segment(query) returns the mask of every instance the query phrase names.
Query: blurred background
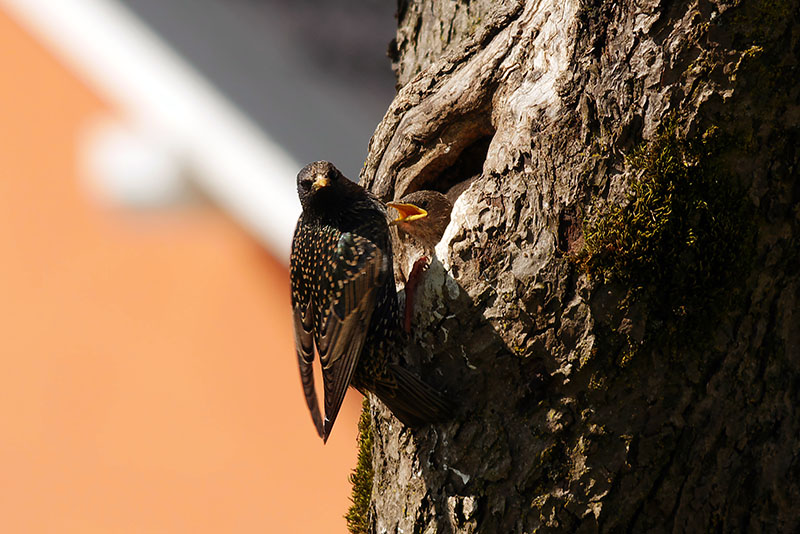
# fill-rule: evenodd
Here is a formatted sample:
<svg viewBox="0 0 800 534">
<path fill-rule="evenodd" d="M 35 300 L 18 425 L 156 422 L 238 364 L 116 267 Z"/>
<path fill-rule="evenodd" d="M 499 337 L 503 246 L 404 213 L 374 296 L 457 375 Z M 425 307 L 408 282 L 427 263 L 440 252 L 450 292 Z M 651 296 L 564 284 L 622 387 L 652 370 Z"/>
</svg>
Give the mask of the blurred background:
<svg viewBox="0 0 800 534">
<path fill-rule="evenodd" d="M 370 136 L 394 94 L 394 81 L 385 52 L 395 28 L 393 3 L 380 1 L 202 0 L 0 0 L 0 437 L 0 532 L 344 532 L 350 491 L 347 475 L 355 464 L 359 395 L 351 391 L 327 446 L 316 436 L 304 403 L 295 360 L 289 305 L 288 256 L 291 233 L 300 210 L 294 187 L 296 172 L 307 162 L 327 158 L 356 180 Z"/>
</svg>

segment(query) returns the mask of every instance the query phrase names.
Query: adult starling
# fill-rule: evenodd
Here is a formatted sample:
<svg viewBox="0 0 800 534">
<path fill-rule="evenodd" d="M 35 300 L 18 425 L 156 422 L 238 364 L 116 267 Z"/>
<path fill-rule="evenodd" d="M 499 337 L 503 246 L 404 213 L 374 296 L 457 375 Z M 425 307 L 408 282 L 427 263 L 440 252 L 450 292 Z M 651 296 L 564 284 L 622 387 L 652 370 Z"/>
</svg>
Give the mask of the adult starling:
<svg viewBox="0 0 800 534">
<path fill-rule="evenodd" d="M 399 239 L 403 245 L 404 257 L 400 259 L 401 270 L 405 283 L 406 296 L 403 326 L 406 332 L 410 332 L 414 301 L 417 288 L 434 252 L 434 247 L 440 240 L 450 220 L 453 205 L 448 198 L 441 193 L 430 190 L 421 190 L 409 194 L 397 201 L 387 203 L 387 206 L 397 209 L 399 216 L 390 223 L 397 227 Z"/>
<path fill-rule="evenodd" d="M 449 401 L 399 364 L 398 353 L 403 348 L 392 262 L 392 251 L 386 211 L 378 199 L 362 187 L 346 178 L 329 162 L 319 160 L 304 167 L 297 176 L 297 188 L 303 212 L 298 221 L 293 239 L 290 270 L 296 346 L 303 389 L 312 418 L 320 436 L 327 441 L 349 384 L 363 392 L 372 391 L 405 425 L 416 426 L 446 418 L 450 410 Z M 325 418 L 321 417 L 316 396 L 312 367 L 315 346 L 322 366 Z"/>
</svg>

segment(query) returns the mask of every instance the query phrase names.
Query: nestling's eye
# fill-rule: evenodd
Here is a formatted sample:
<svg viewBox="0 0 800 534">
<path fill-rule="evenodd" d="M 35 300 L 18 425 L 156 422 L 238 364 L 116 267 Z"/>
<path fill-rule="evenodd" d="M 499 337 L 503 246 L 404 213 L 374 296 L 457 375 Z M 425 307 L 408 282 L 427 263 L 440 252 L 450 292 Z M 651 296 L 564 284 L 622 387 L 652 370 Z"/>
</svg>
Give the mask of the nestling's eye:
<svg viewBox="0 0 800 534">
<path fill-rule="evenodd" d="M 312 184 L 312 181 L 310 180 L 301 180 L 300 184 L 303 190 L 307 191 L 311 188 Z"/>
</svg>

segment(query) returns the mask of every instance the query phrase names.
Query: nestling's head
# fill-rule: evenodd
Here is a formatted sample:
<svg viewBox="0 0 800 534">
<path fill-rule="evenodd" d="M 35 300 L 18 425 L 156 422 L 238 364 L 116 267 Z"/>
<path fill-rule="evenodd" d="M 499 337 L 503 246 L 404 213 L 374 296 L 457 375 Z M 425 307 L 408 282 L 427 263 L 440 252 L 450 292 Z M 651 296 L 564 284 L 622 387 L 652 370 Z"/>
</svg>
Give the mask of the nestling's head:
<svg viewBox="0 0 800 534">
<path fill-rule="evenodd" d="M 331 195 L 333 191 L 339 189 L 338 185 L 340 181 L 347 181 L 340 171 L 331 163 L 327 161 L 317 161 L 307 165 L 301 169 L 297 176 L 297 188 L 300 201 L 305 210 L 312 203 L 316 204 L 325 197 Z"/>
<path fill-rule="evenodd" d="M 445 195 L 435 191 L 424 190 L 414 192 L 394 202 L 387 202 L 387 206 L 397 209 L 399 216 L 389 224 L 397 226 L 399 230 L 414 237 L 424 247 L 433 248 L 440 240 L 450 220 L 452 205 Z"/>
</svg>

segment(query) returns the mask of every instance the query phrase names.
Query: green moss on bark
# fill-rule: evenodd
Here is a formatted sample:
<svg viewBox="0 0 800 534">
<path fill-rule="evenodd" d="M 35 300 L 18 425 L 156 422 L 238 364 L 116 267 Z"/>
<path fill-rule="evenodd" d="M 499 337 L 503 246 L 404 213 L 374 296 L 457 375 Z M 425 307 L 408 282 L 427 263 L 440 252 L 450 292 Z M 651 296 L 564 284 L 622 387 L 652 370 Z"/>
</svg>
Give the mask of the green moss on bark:
<svg viewBox="0 0 800 534">
<path fill-rule="evenodd" d="M 738 0 L 734 4 L 734 9 L 730 10 L 730 20 L 733 36 L 733 46 L 738 49 L 748 48 L 752 45 L 762 45 L 772 41 L 777 29 L 782 32 L 792 18 L 793 10 L 798 9 L 795 2 L 784 0 L 761 0 L 757 2 L 749 2 Z"/>
<path fill-rule="evenodd" d="M 349 532 L 353 534 L 367 534 L 369 525 L 369 511 L 373 482 L 373 457 L 372 453 L 373 447 L 372 424 L 368 399 L 364 397 L 362 411 L 358 425 L 358 454 L 357 465 L 348 478 L 353 487 L 351 497 L 352 504 L 345 516 Z"/>
<path fill-rule="evenodd" d="M 701 322 L 697 318 L 720 306 L 746 265 L 753 233 L 744 195 L 726 169 L 721 157 L 732 144 L 712 128 L 699 138 L 688 140 L 679 138 L 675 120 L 669 120 L 653 140 L 637 149 L 626 161 L 636 172 L 637 177 L 632 183 L 625 203 L 608 208 L 584 225 L 585 246 L 575 259 L 589 276 L 602 282 L 621 284 L 629 291 L 622 305 L 627 307 L 635 301 L 646 301 L 650 317 L 659 323 L 659 339 L 664 332 L 677 342 L 694 340 L 690 334 Z M 628 340 L 621 364 L 625 365 L 635 351 L 635 344 Z"/>
</svg>

